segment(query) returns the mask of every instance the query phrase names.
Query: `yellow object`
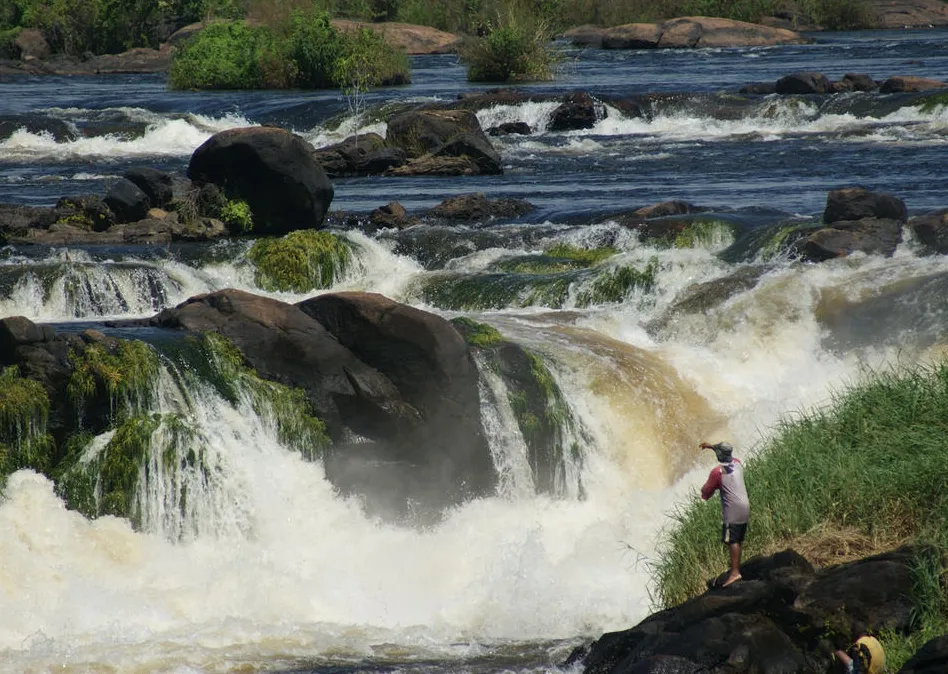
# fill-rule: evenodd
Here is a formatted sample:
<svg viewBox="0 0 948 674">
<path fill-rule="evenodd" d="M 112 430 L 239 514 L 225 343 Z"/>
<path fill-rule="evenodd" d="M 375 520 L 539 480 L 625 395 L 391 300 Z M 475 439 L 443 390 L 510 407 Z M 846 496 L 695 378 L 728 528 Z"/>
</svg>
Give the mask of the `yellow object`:
<svg viewBox="0 0 948 674">
<path fill-rule="evenodd" d="M 858 639 L 850 650 L 851 655 L 861 668 L 854 670 L 866 674 L 884 674 L 885 670 L 885 654 L 881 644 L 875 637 L 869 636 L 865 636 Z"/>
</svg>

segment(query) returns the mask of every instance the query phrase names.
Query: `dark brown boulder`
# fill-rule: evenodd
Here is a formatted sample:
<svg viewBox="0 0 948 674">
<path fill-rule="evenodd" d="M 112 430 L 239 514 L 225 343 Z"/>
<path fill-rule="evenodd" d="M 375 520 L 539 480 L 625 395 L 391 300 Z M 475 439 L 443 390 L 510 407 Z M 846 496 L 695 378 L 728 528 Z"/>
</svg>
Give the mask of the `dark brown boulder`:
<svg viewBox="0 0 948 674">
<path fill-rule="evenodd" d="M 525 122 L 506 122 L 490 128 L 487 130 L 487 134 L 491 136 L 518 135 L 530 135 L 532 131 L 531 127 Z"/>
<path fill-rule="evenodd" d="M 227 130 L 214 135 L 193 153 L 187 171 L 188 178 L 198 183 L 213 183 L 221 187 L 230 198 L 241 198 L 249 204 L 254 220 L 254 233 L 260 235 L 281 235 L 295 230 L 320 228 L 333 197 L 333 187 L 325 172 L 313 156 L 313 147 L 301 137 L 281 129 L 269 127 L 252 127 Z"/>
<path fill-rule="evenodd" d="M 550 131 L 566 131 L 592 128 L 604 113 L 604 106 L 586 92 L 576 92 L 566 96 L 561 104 L 553 111 L 548 127 Z"/>
<path fill-rule="evenodd" d="M 55 209 L 46 207 L 39 207 L 11 204 L 0 204 L 0 233 L 21 235 L 25 235 L 28 230 L 36 228 L 41 229 L 47 228 L 55 222 L 57 218 Z"/>
<path fill-rule="evenodd" d="M 386 376 L 362 362 L 313 319 L 297 307 L 272 299 L 237 290 L 223 290 L 193 297 L 178 306 L 163 311 L 149 321 L 153 326 L 202 332 L 214 331 L 229 339 L 261 377 L 305 390 L 317 414 L 326 424 L 331 436 L 338 441 L 351 432 L 371 438 L 387 438 L 395 436 L 407 425 L 413 424 L 415 415 Z"/>
<path fill-rule="evenodd" d="M 16 131 L 22 129 L 34 135 L 46 134 L 50 136 L 57 142 L 61 143 L 76 140 L 76 133 L 73 127 L 63 120 L 58 118 L 41 115 L 29 114 L 31 115 L 0 115 L 0 141 L 8 138 Z"/>
<path fill-rule="evenodd" d="M 117 222 L 122 223 L 134 222 L 145 218 L 151 205 L 148 195 L 129 179 L 121 178 L 109 188 L 103 200 L 115 216 Z"/>
<path fill-rule="evenodd" d="M 914 232 L 917 239 L 940 254 L 948 254 L 948 209 L 943 209 L 938 211 L 914 217 L 909 220 L 908 225 Z"/>
<path fill-rule="evenodd" d="M 386 136 L 388 146 L 401 148 L 409 158 L 419 157 L 434 150 L 460 134 L 465 132 L 484 134 L 475 114 L 469 110 L 456 109 L 454 110 L 415 110 L 400 114 L 389 120 Z"/>
<path fill-rule="evenodd" d="M 797 251 L 805 259 L 816 262 L 820 262 L 839 257 L 845 257 L 856 252 L 862 252 L 868 255 L 878 255 L 891 256 L 902 239 L 902 223 L 897 220 L 877 218 L 864 218 L 860 220 L 834 222 L 832 227 L 819 229 L 794 244 Z"/>
<path fill-rule="evenodd" d="M 923 92 L 948 87 L 948 83 L 943 81 L 912 76 L 892 76 L 885 80 L 880 87 L 879 92 L 886 93 Z"/>
<path fill-rule="evenodd" d="M 500 156 L 482 131 L 460 133 L 432 151 L 429 155 L 436 158 L 463 158 L 471 161 L 476 167 L 478 175 L 496 175 L 501 174 L 503 170 Z"/>
<path fill-rule="evenodd" d="M 338 143 L 315 150 L 313 156 L 330 177 L 379 174 L 390 168 L 404 164 L 406 160 L 405 152 L 399 148 L 388 148 L 385 139 L 374 132 L 352 136 Z"/>
<path fill-rule="evenodd" d="M 55 222 L 66 223 L 87 231 L 101 232 L 106 230 L 117 222 L 115 215 L 107 203 L 97 195 L 80 195 L 59 198 L 55 208 Z"/>
<path fill-rule="evenodd" d="M 776 83 L 775 87 L 776 93 L 784 95 L 789 94 L 805 95 L 812 94 L 824 94 L 833 91 L 833 86 L 829 79 L 822 73 L 814 72 L 798 72 L 780 78 Z"/>
<path fill-rule="evenodd" d="M 819 570 L 790 549 L 771 556 L 750 558 L 742 566 L 743 581 L 725 588 L 713 588 L 674 607 L 653 614 L 631 629 L 605 634 L 581 657 L 585 674 L 626 674 L 630 672 L 684 672 L 712 674 L 738 674 L 830 671 L 832 650 L 846 647 L 861 631 L 906 630 L 911 614 L 911 578 L 920 550 L 906 548 Z M 667 664 L 671 670 L 658 668 Z"/>
<path fill-rule="evenodd" d="M 412 465 L 454 503 L 492 492 L 497 478 L 488 446 L 481 427 L 477 369 L 464 339 L 449 322 L 438 316 L 394 301 L 376 293 L 346 292 L 321 295 L 297 304 L 300 310 L 317 321 L 345 348 L 351 351 L 363 362 L 384 374 L 419 414 L 422 421 L 399 439 L 394 455 Z"/>
<path fill-rule="evenodd" d="M 826 206 L 823 215 L 823 221 L 826 225 L 846 220 L 859 220 L 865 218 L 876 218 L 893 219 L 904 223 L 907 219 L 907 209 L 903 200 L 891 195 L 856 187 L 833 190 L 828 193 Z"/>
<path fill-rule="evenodd" d="M 470 193 L 447 198 L 426 212 L 428 217 L 450 220 L 463 221 L 485 220 L 496 218 L 516 218 L 535 209 L 533 205 L 522 199 L 505 198 L 493 200 L 487 198 L 484 193 Z"/>
<path fill-rule="evenodd" d="M 872 78 L 868 74 L 851 73 L 847 73 L 838 81 L 834 83 L 833 90 L 837 92 L 857 91 L 864 92 L 870 92 L 878 90 L 880 85 Z"/>
<path fill-rule="evenodd" d="M 409 216 L 405 208 L 399 202 L 395 201 L 375 209 L 371 212 L 369 218 L 371 223 L 375 229 L 384 228 L 389 228 L 402 229 L 417 224 L 417 220 Z"/>
<path fill-rule="evenodd" d="M 134 184 L 147 196 L 151 207 L 164 208 L 172 201 L 174 180 L 171 174 L 146 166 L 141 167 L 134 167 L 126 171 L 123 177 Z"/>
</svg>

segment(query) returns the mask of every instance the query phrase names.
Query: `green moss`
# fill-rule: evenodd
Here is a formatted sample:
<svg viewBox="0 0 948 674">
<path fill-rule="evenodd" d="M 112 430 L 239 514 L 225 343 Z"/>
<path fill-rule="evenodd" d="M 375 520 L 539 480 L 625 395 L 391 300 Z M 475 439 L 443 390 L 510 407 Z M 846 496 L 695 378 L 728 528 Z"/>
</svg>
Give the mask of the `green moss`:
<svg viewBox="0 0 948 674">
<path fill-rule="evenodd" d="M 532 306 L 536 305 L 557 308 L 562 307 L 568 296 L 570 285 L 577 277 L 575 273 L 530 276 L 508 274 L 434 275 L 426 279 L 422 294 L 424 301 L 440 308 L 459 310 L 481 310 Z"/>
<path fill-rule="evenodd" d="M 771 259 L 779 255 L 789 249 L 791 244 L 797 239 L 796 234 L 805 227 L 801 224 L 779 226 L 763 243 L 760 250 L 760 256 L 765 260 Z"/>
<path fill-rule="evenodd" d="M 223 206 L 220 214 L 222 222 L 227 225 L 231 232 L 238 233 L 247 233 L 253 230 L 253 220 L 251 210 L 249 204 L 243 200 L 238 199 L 236 200 L 228 200 Z"/>
<path fill-rule="evenodd" d="M 504 338 L 497 329 L 489 325 L 475 321 L 466 317 L 455 317 L 451 322 L 470 346 L 481 348 L 487 348 L 498 345 L 504 342 Z"/>
<path fill-rule="evenodd" d="M 730 244 L 734 238 L 734 228 L 730 223 L 719 220 L 696 220 L 683 229 L 676 237 L 673 244 L 675 248 L 707 248 Z"/>
<path fill-rule="evenodd" d="M 51 436 L 46 432 L 49 410 L 49 399 L 43 386 L 36 381 L 20 376 L 18 368 L 14 366 L 0 370 L 0 475 L 4 475 L 20 468 L 29 467 L 42 471 L 48 469 L 52 459 L 51 455 L 54 445 Z"/>
<path fill-rule="evenodd" d="M 262 239 L 255 242 L 247 257 L 255 266 L 255 283 L 264 290 L 303 293 L 316 289 L 330 287 L 346 273 L 351 261 L 351 243 L 329 232 L 310 230 L 298 230 L 278 239 Z"/>
<path fill-rule="evenodd" d="M 592 287 L 579 293 L 576 302 L 577 307 L 587 307 L 593 305 L 607 303 L 615 303 L 623 301 L 633 289 L 639 289 L 646 292 L 651 291 L 655 286 L 658 269 L 658 259 L 653 257 L 648 263 L 644 269 L 640 270 L 631 265 L 622 266 L 606 272 L 601 275 L 593 282 Z"/>
<path fill-rule="evenodd" d="M 143 408 L 153 397 L 153 385 L 159 371 L 159 362 L 156 353 L 144 342 L 137 340 L 117 340 L 111 344 L 92 343 L 79 350 L 70 350 L 69 359 L 73 369 L 67 387 L 67 394 L 80 410 L 87 400 L 101 394 L 107 395 L 114 415 L 123 416 L 127 411 Z"/>
<path fill-rule="evenodd" d="M 92 231 L 94 224 L 90 216 L 84 212 L 77 212 L 60 217 L 56 222 L 56 224 L 67 224 L 72 226 L 76 226 L 88 231 Z"/>
<path fill-rule="evenodd" d="M 246 399 L 258 415 L 274 425 L 280 442 L 299 451 L 306 459 L 315 460 L 321 456 L 323 450 L 331 444 L 324 422 L 317 417 L 305 391 L 260 378 L 253 369 L 248 366 L 239 350 L 226 338 L 216 333 L 206 333 L 203 338 L 209 356 L 223 379 L 230 382 L 232 396 Z"/>
<path fill-rule="evenodd" d="M 134 524 L 140 524 L 137 514 L 133 512 L 136 489 L 142 474 L 151 444 L 152 436 L 161 422 L 161 415 L 142 415 L 128 418 L 116 431 L 98 458 L 97 515 L 108 514 L 131 519 Z"/>
<path fill-rule="evenodd" d="M 582 248 L 566 243 L 560 243 L 546 249 L 545 254 L 550 257 L 555 258 L 574 261 L 580 263 L 586 267 L 593 266 L 618 253 L 617 249 L 607 246 L 592 248 Z"/>
<path fill-rule="evenodd" d="M 916 101 L 913 105 L 918 108 L 921 112 L 928 113 L 936 112 L 940 108 L 948 105 L 948 92 L 941 92 L 931 95 L 927 95 Z"/>
</svg>

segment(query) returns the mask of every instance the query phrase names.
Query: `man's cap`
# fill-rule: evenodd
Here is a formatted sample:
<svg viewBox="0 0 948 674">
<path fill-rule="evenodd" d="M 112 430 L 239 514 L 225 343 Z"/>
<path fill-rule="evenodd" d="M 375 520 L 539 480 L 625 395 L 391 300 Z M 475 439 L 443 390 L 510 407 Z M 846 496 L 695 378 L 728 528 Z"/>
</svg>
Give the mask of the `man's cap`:
<svg viewBox="0 0 948 674">
<path fill-rule="evenodd" d="M 729 443 L 725 442 L 721 442 L 711 445 L 711 447 L 715 453 L 719 462 L 723 463 L 731 461 L 733 449 Z"/>
<path fill-rule="evenodd" d="M 885 670 L 885 654 L 881 644 L 875 637 L 869 636 L 863 636 L 856 640 L 850 650 L 850 655 L 860 668 L 853 668 L 858 672 L 866 674 L 884 674 Z"/>
</svg>

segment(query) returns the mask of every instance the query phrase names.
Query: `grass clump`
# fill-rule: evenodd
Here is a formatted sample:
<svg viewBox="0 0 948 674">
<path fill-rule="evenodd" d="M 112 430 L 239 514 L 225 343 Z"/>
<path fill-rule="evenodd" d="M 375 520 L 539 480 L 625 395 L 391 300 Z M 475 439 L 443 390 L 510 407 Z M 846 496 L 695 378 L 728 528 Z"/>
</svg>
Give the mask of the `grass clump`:
<svg viewBox="0 0 948 674">
<path fill-rule="evenodd" d="M 732 225 L 724 221 L 718 220 L 696 220 L 690 224 L 677 234 L 673 244 L 675 248 L 710 248 L 730 244 L 734 239 L 734 229 Z"/>
<path fill-rule="evenodd" d="M 255 242 L 247 257 L 255 267 L 255 282 L 262 290 L 304 293 L 315 289 L 328 288 L 344 276 L 350 265 L 352 256 L 350 244 L 344 239 L 329 232 L 310 230 L 299 230 L 277 239 L 262 239 Z"/>
<path fill-rule="evenodd" d="M 159 361 L 155 352 L 144 342 L 137 340 L 116 340 L 111 343 L 90 343 L 80 350 L 70 350 L 69 357 L 72 370 L 67 386 L 68 396 L 80 410 L 88 401 L 100 396 L 106 396 L 112 414 L 120 416 L 129 410 L 142 409 L 153 398 L 153 385 L 159 371 Z"/>
<path fill-rule="evenodd" d="M 485 36 L 472 38 L 463 43 L 459 51 L 460 58 L 467 68 L 468 81 L 479 82 L 541 81 L 554 79 L 556 65 L 561 59 L 559 52 L 550 45 L 552 35 L 547 25 L 530 14 L 514 10 L 512 5 L 505 15 L 499 15 L 495 25 L 488 25 Z"/>
<path fill-rule="evenodd" d="M 931 95 L 926 95 L 915 102 L 914 106 L 924 113 L 932 113 L 943 107 L 948 106 L 948 92 L 942 92 Z"/>
<path fill-rule="evenodd" d="M 17 366 L 0 369 L 0 477 L 21 468 L 29 467 L 42 471 L 48 470 L 51 459 L 52 437 L 46 432 L 50 405 L 48 396 L 42 384 L 20 375 Z"/>
<path fill-rule="evenodd" d="M 247 365 L 241 352 L 226 338 L 216 333 L 205 333 L 202 338 L 202 345 L 219 376 L 214 381 L 225 388 L 219 391 L 228 399 L 235 403 L 242 401 L 250 405 L 259 417 L 272 424 L 281 443 L 298 451 L 308 460 L 316 460 L 322 456 L 322 451 L 331 444 L 324 422 L 317 417 L 305 391 L 260 378 L 254 370 Z"/>
<path fill-rule="evenodd" d="M 227 201 L 222 208 L 220 214 L 222 222 L 227 225 L 231 232 L 238 233 L 247 233 L 253 230 L 253 219 L 251 210 L 249 205 L 245 200 L 239 199 Z"/>
<path fill-rule="evenodd" d="M 487 348 L 499 345 L 505 341 L 500 332 L 495 328 L 487 324 L 478 322 L 466 317 L 456 317 L 450 321 L 470 346 L 480 348 Z"/>
<path fill-rule="evenodd" d="M 605 246 L 593 248 L 584 248 L 565 243 L 559 243 L 548 248 L 544 251 L 547 256 L 560 259 L 571 260 L 581 264 L 586 267 L 593 266 L 618 253 L 618 250 L 610 246 Z"/>
<path fill-rule="evenodd" d="M 948 615 L 948 581 L 945 570 L 948 559 L 948 493 L 942 480 L 948 467 L 944 438 L 947 430 L 944 411 L 948 406 L 948 363 L 901 372 L 880 372 L 836 395 L 828 409 L 807 413 L 794 420 L 783 422 L 758 455 L 747 460 L 746 479 L 752 507 L 751 536 L 746 540 L 745 555 L 764 554 L 793 545 L 822 526 L 854 531 L 871 539 L 880 552 L 906 542 L 924 544 L 933 557 L 918 560 L 917 630 L 938 630 Z M 675 525 L 669 533 L 657 567 L 657 597 L 663 607 L 673 606 L 702 591 L 705 579 L 716 575 L 725 557 L 715 533 L 721 524 L 717 502 L 701 502 L 697 496 L 674 513 Z"/>
</svg>

